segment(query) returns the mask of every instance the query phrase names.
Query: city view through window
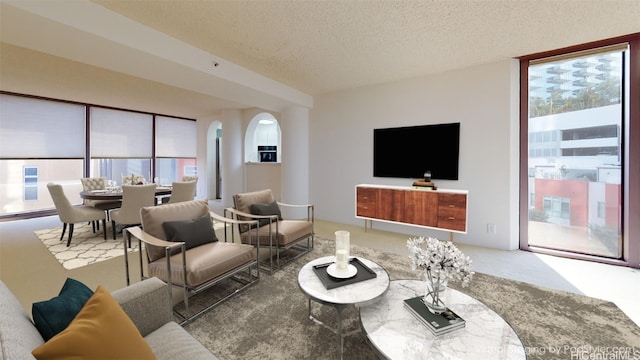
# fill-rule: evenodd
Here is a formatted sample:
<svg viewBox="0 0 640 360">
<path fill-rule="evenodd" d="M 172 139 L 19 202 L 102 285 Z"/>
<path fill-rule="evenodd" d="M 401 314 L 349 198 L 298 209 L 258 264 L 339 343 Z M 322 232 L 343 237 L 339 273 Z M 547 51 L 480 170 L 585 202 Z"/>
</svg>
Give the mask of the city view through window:
<svg viewBox="0 0 640 360">
<path fill-rule="evenodd" d="M 621 221 L 623 134 L 623 50 L 618 50 L 546 62 L 540 62 L 529 66 L 528 168 L 529 219 L 528 226 L 528 244 L 532 246 L 619 259 L 622 255 Z"/>
</svg>

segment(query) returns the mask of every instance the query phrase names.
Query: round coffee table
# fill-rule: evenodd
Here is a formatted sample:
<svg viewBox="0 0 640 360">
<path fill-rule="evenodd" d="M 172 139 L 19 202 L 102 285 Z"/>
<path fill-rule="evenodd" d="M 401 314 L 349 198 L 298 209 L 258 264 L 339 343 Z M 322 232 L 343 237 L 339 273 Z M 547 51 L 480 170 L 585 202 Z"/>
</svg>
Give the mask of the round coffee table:
<svg viewBox="0 0 640 360">
<path fill-rule="evenodd" d="M 389 359 L 419 360 L 424 359 L 526 359 L 525 349 L 520 339 L 510 326 L 497 314 L 479 301 L 454 289 L 447 288 L 441 297 L 446 305 L 466 321 L 465 327 L 436 337 L 404 307 L 403 300 L 424 294 L 426 287 L 424 281 L 412 280 L 395 280 L 390 283 L 389 290 L 376 303 L 360 308 L 361 325 L 369 340 L 382 358 Z"/>
<path fill-rule="evenodd" d="M 372 261 L 357 257 L 361 262 L 374 272 L 376 273 L 376 277 L 371 279 L 330 289 L 326 288 L 318 277 L 314 270 L 314 266 L 328 263 L 335 262 L 335 256 L 326 256 L 309 262 L 302 267 L 298 275 L 298 284 L 300 289 L 308 297 L 308 311 L 309 319 L 334 331 L 337 335 L 339 358 L 342 359 L 343 351 L 343 342 L 342 313 L 345 307 L 353 305 L 360 307 L 368 304 L 385 293 L 389 287 L 390 281 L 387 272 L 379 265 Z M 337 313 L 337 329 L 332 329 L 313 316 L 311 310 L 311 300 L 322 304 L 331 306 L 335 308 Z"/>
</svg>

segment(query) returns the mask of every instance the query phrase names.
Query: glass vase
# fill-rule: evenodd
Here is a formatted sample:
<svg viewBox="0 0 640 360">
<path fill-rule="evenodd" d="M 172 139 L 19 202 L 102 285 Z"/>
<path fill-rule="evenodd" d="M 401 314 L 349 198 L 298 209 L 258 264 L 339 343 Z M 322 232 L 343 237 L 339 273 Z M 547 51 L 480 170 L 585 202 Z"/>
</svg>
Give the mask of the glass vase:
<svg viewBox="0 0 640 360">
<path fill-rule="evenodd" d="M 446 306 L 440 298 L 441 293 L 445 290 L 446 286 L 446 279 L 440 277 L 440 273 L 434 274 L 429 270 L 426 270 L 426 285 L 427 290 L 425 295 L 423 298 L 423 302 L 430 311 L 435 314 L 440 314 L 446 310 Z"/>
</svg>

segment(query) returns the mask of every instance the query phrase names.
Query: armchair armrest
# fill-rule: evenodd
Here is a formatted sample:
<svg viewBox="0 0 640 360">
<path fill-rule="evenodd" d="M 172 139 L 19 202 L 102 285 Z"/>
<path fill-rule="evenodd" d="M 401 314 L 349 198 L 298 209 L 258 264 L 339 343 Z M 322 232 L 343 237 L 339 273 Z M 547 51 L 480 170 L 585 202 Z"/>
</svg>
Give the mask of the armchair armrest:
<svg viewBox="0 0 640 360">
<path fill-rule="evenodd" d="M 257 215 L 241 211 L 230 207 L 225 209 L 225 214 L 227 211 L 237 216 L 242 216 L 247 218 L 260 219 L 264 219 L 277 220 L 277 215 Z"/>
<path fill-rule="evenodd" d="M 250 229 L 259 227 L 259 220 L 240 220 L 220 215 L 210 210 L 210 215 L 213 221 L 222 222 L 226 224 L 232 224 L 231 231 L 231 242 L 234 243 L 235 241 L 235 233 L 233 225 L 241 226 L 239 225 L 247 225 Z M 224 232 L 225 237 L 224 241 L 227 242 L 227 228 L 225 225 Z M 259 243 L 258 246 L 259 249 Z"/>
<path fill-rule="evenodd" d="M 291 204 L 279 202 L 277 202 L 279 206 L 294 207 L 298 207 L 300 208 L 305 207 L 309 208 L 310 207 L 314 207 L 314 205 L 312 204 Z"/>
<path fill-rule="evenodd" d="M 127 286 L 130 286 L 129 258 L 129 253 L 127 245 L 127 239 L 131 236 L 138 239 L 140 244 L 143 243 L 150 245 L 164 248 L 167 257 L 174 249 L 179 249 L 183 254 L 183 258 L 184 260 L 185 242 L 175 242 L 165 241 L 143 231 L 139 226 L 124 228 L 122 232 L 127 232 L 130 236 L 123 236 L 125 242 L 124 247 L 125 262 L 126 282 Z M 142 251 L 138 251 L 139 266 L 141 279 L 145 278 L 143 267 L 143 260 Z M 171 293 L 170 287 L 167 292 Z M 169 263 L 168 257 L 166 262 Z"/>
<path fill-rule="evenodd" d="M 123 229 L 126 231 L 132 236 L 147 244 L 160 247 L 168 248 L 171 250 L 174 248 L 178 248 L 182 246 L 185 242 L 176 242 L 166 241 L 153 236 L 143 231 L 139 226 L 136 226 Z"/>
<path fill-rule="evenodd" d="M 277 202 L 279 206 L 287 208 L 306 208 L 307 210 L 307 221 L 315 222 L 314 221 L 314 205 L 312 204 L 289 204 L 287 203 Z"/>
<path fill-rule="evenodd" d="M 142 335 L 145 336 L 169 322 L 173 321 L 172 314 L 172 301 L 167 290 L 168 285 L 157 278 L 150 278 L 112 292 L 112 296 L 121 306 L 134 323 Z"/>
</svg>

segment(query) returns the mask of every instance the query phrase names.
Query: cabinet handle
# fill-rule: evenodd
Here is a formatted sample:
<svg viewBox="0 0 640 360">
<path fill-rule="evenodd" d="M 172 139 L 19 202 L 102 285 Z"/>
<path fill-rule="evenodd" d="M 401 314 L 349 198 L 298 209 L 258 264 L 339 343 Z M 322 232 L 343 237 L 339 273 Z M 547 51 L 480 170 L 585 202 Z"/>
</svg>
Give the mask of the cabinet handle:
<svg viewBox="0 0 640 360">
<path fill-rule="evenodd" d="M 454 217 L 450 217 L 447 219 L 451 220 L 455 220 L 455 218 Z"/>
<path fill-rule="evenodd" d="M 456 205 L 449 204 L 449 206 L 448 204 L 449 208 L 454 208 L 455 206 Z"/>
</svg>

